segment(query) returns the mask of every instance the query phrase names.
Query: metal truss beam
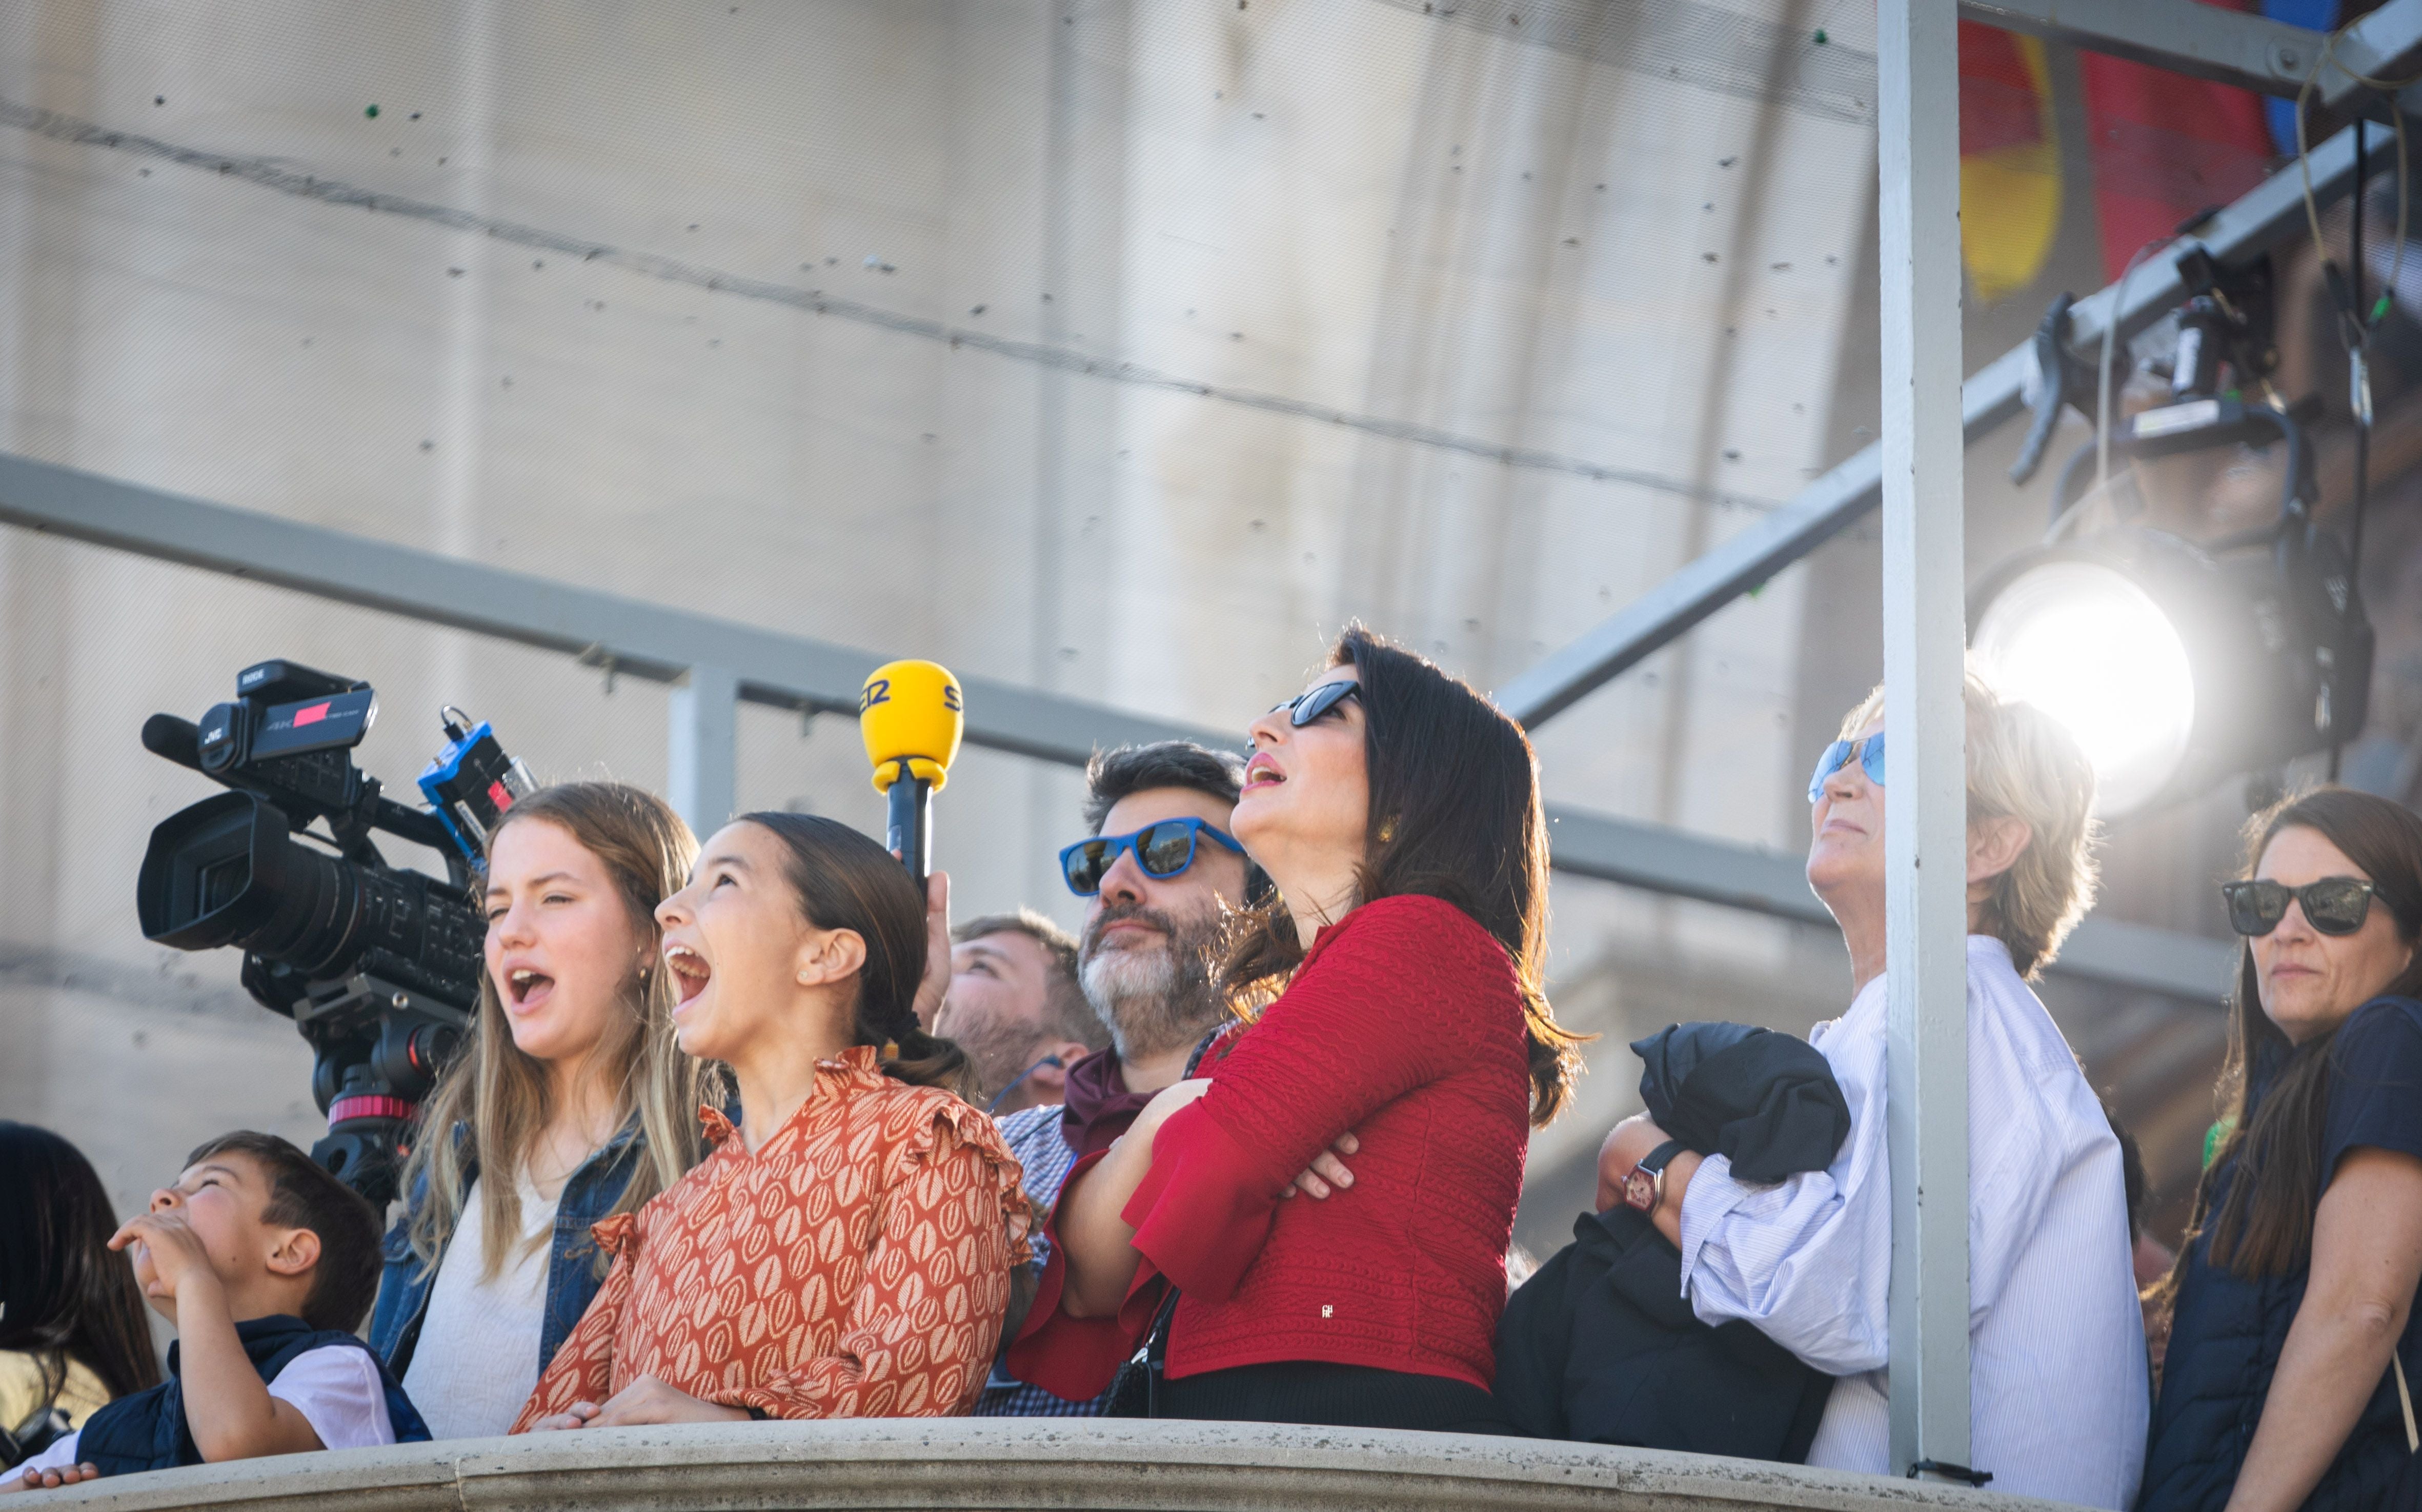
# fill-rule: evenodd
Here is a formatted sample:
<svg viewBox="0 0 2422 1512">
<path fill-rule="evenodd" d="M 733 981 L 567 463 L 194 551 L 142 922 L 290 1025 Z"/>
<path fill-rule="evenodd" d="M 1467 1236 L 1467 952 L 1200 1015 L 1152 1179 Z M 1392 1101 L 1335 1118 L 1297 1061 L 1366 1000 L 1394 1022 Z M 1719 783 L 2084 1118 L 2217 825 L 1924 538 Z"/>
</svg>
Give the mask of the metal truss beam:
<svg viewBox="0 0 2422 1512">
<path fill-rule="evenodd" d="M 1813 482 L 1776 511 L 1748 525 L 1564 647 L 1546 656 L 1496 691 L 1497 701 L 1515 719 L 1533 729 L 1695 627 L 1737 597 L 1768 580 L 1864 515 L 1879 502 L 1880 449 L 1872 443 Z M 2300 173 L 2292 165 L 2214 214 L 2179 246 L 2199 243 L 2225 265 L 2250 262 L 2301 228 L 2304 212 Z M 2124 307 L 2116 285 L 2105 288 L 2071 307 L 2072 341 L 2081 352 L 2094 353 L 2115 311 L 2122 340 L 2152 323 L 2186 297 L 2171 257 L 2150 260 L 2126 280 Z M 2008 352 L 1965 380 L 1962 395 L 1963 430 L 1969 445 L 2021 412 L 2035 370 L 2031 341 Z M 2350 193 L 2355 172 L 2351 127 L 2312 150 L 2313 193 L 2324 206 Z M 2422 12 L 2422 0 L 2395 0 L 2379 14 Z"/>
<path fill-rule="evenodd" d="M 718 669 L 735 678 L 740 701 L 784 708 L 855 715 L 864 678 L 888 658 L 875 653 L 739 623 L 331 529 L 157 491 L 18 456 L 0 454 L 0 521 L 574 656 L 623 675 L 678 684 L 696 667 Z M 963 679 L 970 710 L 965 738 L 977 746 L 1081 766 L 1096 747 L 1201 735 L 1195 729 L 991 680 Z M 1235 744 L 1232 731 L 1216 739 Z"/>
<path fill-rule="evenodd" d="M 854 715 L 863 678 L 888 655 L 703 616 L 287 519 L 170 494 L 0 452 L 0 523 L 573 655 L 632 676 L 681 685 L 698 669 L 733 687 L 740 701 Z M 1830 928 L 1832 920 L 1805 884 L 1798 858 L 1575 809 L 1549 808 L 1553 865 L 1573 874 Z M 1185 738 L 1216 748 L 1238 745 L 1237 732 L 1154 718 L 983 678 L 968 677 L 967 740 L 980 747 L 1078 766 L 1099 747 Z M 2088 921 L 2074 937 L 2059 968 L 2088 979 L 2198 1000 L 2213 1000 L 2226 980 L 2225 948 L 2207 939 Z"/>
<path fill-rule="evenodd" d="M 2250 14 L 2188 0 L 1959 0 L 1959 14 L 1965 19 L 2136 61 L 2171 71 L 2280 96 L 2297 96 L 2322 56 L 2323 34 Z M 2398 78 L 2410 68 L 2410 58 L 2422 44 L 2422 0 L 2394 0 L 2347 28 L 2331 55 L 2342 67 L 2326 68 L 2315 85 L 2321 104 L 2334 109 L 2369 92 L 2357 76 Z"/>
</svg>

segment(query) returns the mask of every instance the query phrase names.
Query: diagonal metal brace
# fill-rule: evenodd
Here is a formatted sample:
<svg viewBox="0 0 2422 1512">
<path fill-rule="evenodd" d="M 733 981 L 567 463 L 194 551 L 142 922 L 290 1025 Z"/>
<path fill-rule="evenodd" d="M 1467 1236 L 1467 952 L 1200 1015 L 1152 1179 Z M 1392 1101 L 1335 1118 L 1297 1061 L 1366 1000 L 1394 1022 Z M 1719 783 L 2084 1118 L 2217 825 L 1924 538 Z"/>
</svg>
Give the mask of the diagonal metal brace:
<svg viewBox="0 0 2422 1512">
<path fill-rule="evenodd" d="M 2035 419 L 2007 475 L 2013 484 L 2025 485 L 2037 470 L 2065 407 L 2073 407 L 2091 423 L 2095 420 L 2092 395 L 2096 393 L 2098 374 L 2069 345 L 2069 312 L 2075 302 L 2072 295 L 2065 291 L 2057 297 L 2039 324 L 2032 343 L 2038 381 L 2030 402 Z"/>
<path fill-rule="evenodd" d="M 2188 0 L 1958 0 L 1962 19 L 2273 96 L 2294 97 L 2313 79 L 2319 106 L 2334 110 L 2353 104 L 2377 119 L 2386 119 L 2388 107 L 2361 78 L 2400 77 L 2422 40 L 2422 0 L 2394 0 L 2344 29 L 2329 53 L 2332 64 L 2314 73 L 2324 55 L 2325 35 L 2261 16 Z"/>
</svg>

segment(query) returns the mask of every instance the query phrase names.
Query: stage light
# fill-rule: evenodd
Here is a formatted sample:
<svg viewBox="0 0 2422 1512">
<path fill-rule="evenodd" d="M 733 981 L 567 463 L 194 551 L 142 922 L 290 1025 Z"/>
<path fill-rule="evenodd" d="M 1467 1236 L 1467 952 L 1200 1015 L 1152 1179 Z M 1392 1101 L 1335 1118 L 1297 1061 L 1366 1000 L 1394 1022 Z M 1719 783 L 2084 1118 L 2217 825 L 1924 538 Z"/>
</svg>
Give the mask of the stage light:
<svg viewBox="0 0 2422 1512">
<path fill-rule="evenodd" d="M 2257 534 L 2207 547 L 2163 532 L 2124 528 L 2082 543 L 2036 547 L 2004 563 L 1972 591 L 1971 648 L 1985 672 L 2006 693 L 2040 706 L 2069 728 L 2097 769 L 2100 811 L 2110 817 L 2199 795 L 2231 775 L 2274 771 L 2289 759 L 2349 739 L 2361 729 L 2367 699 L 2373 637 L 2336 538 L 2297 517 Z"/>
<path fill-rule="evenodd" d="M 2122 573 L 2104 563 L 2071 559 L 2046 561 L 2015 576 L 1980 615 L 1973 644 L 1977 657 L 2005 694 L 2038 705 L 2071 730 L 2096 769 L 2100 805 L 2106 812 L 2131 811 L 2162 791 L 2179 771 L 2194 724 L 2195 688 L 2193 669 L 2177 626 L 2146 591 Z"/>
<path fill-rule="evenodd" d="M 2120 418 L 2087 406 L 2088 372 L 2065 342 L 2069 299 L 2056 300 L 2038 332 L 2036 354 L 2045 372 L 2036 425 L 2012 478 L 2031 473 L 2065 403 L 2110 430 L 2075 453 L 2055 485 L 2045 543 L 2005 562 L 1971 591 L 1971 652 L 2007 693 L 2038 705 L 2069 728 L 2097 769 L 2099 809 L 2111 816 L 2200 794 L 2236 773 L 2277 774 L 2291 758 L 2349 741 L 2364 723 L 2374 645 L 2347 549 L 2317 522 L 2313 452 L 2304 433 L 2320 402 L 2288 406 L 2250 401 L 2276 364 L 2272 271 L 2267 260 L 2229 267 L 2191 244 L 2173 262 L 2187 297 L 2170 361 L 2171 402 Z M 2138 461 L 2234 448 L 2277 458 L 2281 496 L 2274 524 L 2200 542 L 2150 528 L 2147 497 L 2131 477 Z"/>
</svg>

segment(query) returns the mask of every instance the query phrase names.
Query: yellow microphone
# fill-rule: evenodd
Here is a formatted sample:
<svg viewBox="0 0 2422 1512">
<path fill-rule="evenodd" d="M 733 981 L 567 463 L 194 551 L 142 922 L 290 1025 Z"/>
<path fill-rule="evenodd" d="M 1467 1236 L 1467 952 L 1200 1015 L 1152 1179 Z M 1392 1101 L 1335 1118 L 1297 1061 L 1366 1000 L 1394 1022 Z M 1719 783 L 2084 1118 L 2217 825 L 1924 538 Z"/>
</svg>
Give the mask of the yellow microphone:
<svg viewBox="0 0 2422 1512">
<path fill-rule="evenodd" d="M 873 771 L 873 784 L 888 800 L 888 846 L 902 858 L 921 890 L 930 869 L 930 795 L 944 787 L 949 767 L 958 753 L 964 731 L 964 700 L 958 682 L 948 669 L 930 660 L 900 660 L 879 667 L 863 685 L 860 704 L 860 732 Z"/>
</svg>

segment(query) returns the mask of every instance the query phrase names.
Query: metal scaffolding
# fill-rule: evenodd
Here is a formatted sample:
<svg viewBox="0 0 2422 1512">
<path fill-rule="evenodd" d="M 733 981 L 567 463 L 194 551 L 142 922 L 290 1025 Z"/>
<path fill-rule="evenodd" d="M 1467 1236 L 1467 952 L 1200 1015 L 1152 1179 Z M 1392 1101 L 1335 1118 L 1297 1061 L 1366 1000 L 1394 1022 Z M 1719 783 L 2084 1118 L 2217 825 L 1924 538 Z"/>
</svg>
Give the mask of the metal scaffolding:
<svg viewBox="0 0 2422 1512">
<path fill-rule="evenodd" d="M 1499 690 L 1500 705 L 1529 728 L 1551 718 L 1854 524 L 1879 502 L 1882 448 L 1871 444 L 1803 488 L 1783 506 L 1693 560 L 1571 642 L 1545 656 Z M 2234 36 L 2248 27 L 2294 34 L 2304 71 L 2290 81 L 2273 74 L 2233 77 L 2230 81 L 2292 95 L 2320 59 L 2317 35 L 2185 0 L 2100 0 L 2092 6 L 2063 6 L 2052 0 L 1985 4 L 1971 0 L 1960 8 L 1974 19 L 2016 25 L 2022 15 L 2057 13 L 2065 20 L 2053 36 L 2085 48 L 2142 32 L 2167 39 L 2170 50 L 2156 57 L 2137 45 L 2108 50 L 2209 78 L 2197 43 L 2215 31 Z M 2178 247 L 2200 246 L 2225 266 L 2239 266 L 2259 258 L 2304 227 L 2303 179 L 2291 166 L 2215 213 Z M 2081 353 L 2096 350 L 2115 316 L 2117 338 L 2131 338 L 2182 303 L 2187 294 L 2171 259 L 2142 266 L 2123 286 L 2114 284 L 2075 303 L 2070 311 L 2070 343 Z M 2335 55 L 2367 77 L 2385 78 L 2412 70 L 2422 54 L 2422 0 L 2395 0 L 2347 29 Z M 1969 376 L 1962 386 L 1962 424 L 1971 444 L 2021 413 L 2037 363 L 2031 339 Z M 2316 203 L 2326 206 L 2344 198 L 2353 186 L 2356 155 L 2351 128 L 2314 147 L 2308 165 Z M 2375 94 L 2351 75 L 2335 69 L 2315 82 L 2317 97 L 2337 109 Z M 2399 94 L 2398 106 L 2411 113 L 2422 104 L 2422 85 Z"/>
</svg>

